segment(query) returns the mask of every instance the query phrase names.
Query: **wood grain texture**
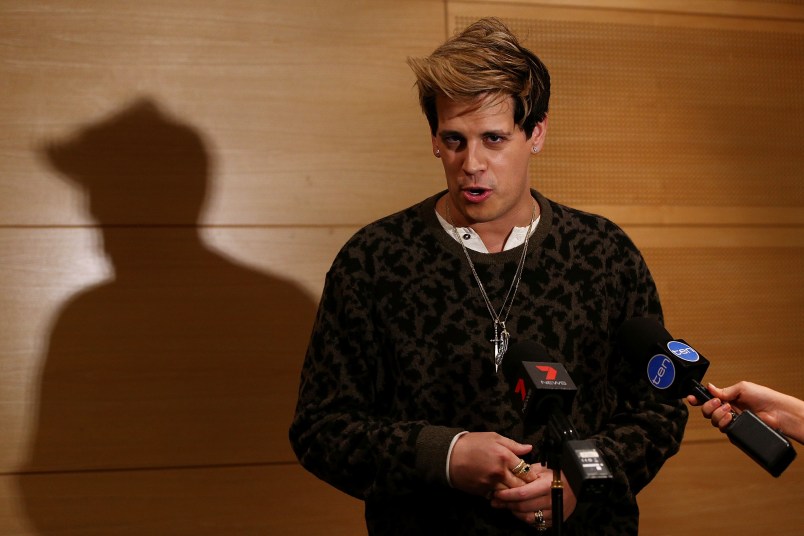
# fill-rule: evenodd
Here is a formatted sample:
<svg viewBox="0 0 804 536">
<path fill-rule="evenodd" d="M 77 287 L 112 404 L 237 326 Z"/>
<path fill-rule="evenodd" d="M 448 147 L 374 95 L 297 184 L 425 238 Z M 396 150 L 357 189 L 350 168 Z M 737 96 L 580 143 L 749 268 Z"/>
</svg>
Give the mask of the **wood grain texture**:
<svg viewBox="0 0 804 536">
<path fill-rule="evenodd" d="M 77 292 L 61 304 L 49 327 L 45 354 L 28 356 L 30 365 L 39 364 L 34 380 L 36 417 L 26 470 L 72 470 L 281 461 L 292 461 L 286 432 L 293 409 L 300 365 L 312 323 L 316 303 L 288 279 L 239 266 L 207 249 L 193 237 L 193 229 L 149 229 L 107 228 L 102 237 L 114 268 L 114 276 Z"/>
<path fill-rule="evenodd" d="M 677 211 L 674 223 L 692 223 L 696 212 L 725 207 L 773 207 L 793 209 L 800 213 L 804 198 L 804 126 L 804 93 L 796 89 L 804 85 L 804 32 L 744 31 L 665 24 L 647 14 L 627 22 L 591 20 L 544 20 L 539 10 L 522 11 L 506 20 L 551 69 L 552 90 L 548 141 L 541 157 L 531 167 L 532 180 L 545 194 L 571 205 L 602 204 L 639 207 L 687 207 L 687 211 Z M 456 17 L 457 24 L 465 24 L 475 18 L 468 14 Z M 648 222 L 656 217 L 642 211 Z"/>
<path fill-rule="evenodd" d="M 709 442 L 683 442 L 680 453 L 669 460 L 654 480 L 638 496 L 640 508 L 640 534 L 660 536 L 728 534 L 735 536 L 750 536 L 758 533 L 769 533 L 788 536 L 798 536 L 804 523 L 804 512 L 800 507 L 804 499 L 804 465 L 799 458 L 777 479 L 768 474 L 728 441 L 726 437 L 716 432 L 720 436 Z M 800 459 L 802 445 L 796 444 Z"/>
<path fill-rule="evenodd" d="M 394 1 L 275 1 L 258 4 L 245 0 L 222 3 L 185 1 L 129 3 L 86 0 L 77 2 L 4 2 L 0 8 L 0 23 L 3 99 L 0 103 L 0 120 L 5 125 L 0 177 L 0 224 L 55 225 L 88 223 L 80 191 L 56 179 L 42 148 L 50 142 L 73 138 L 80 129 L 103 122 L 143 97 L 155 103 L 165 114 L 198 135 L 208 158 L 208 187 L 203 222 L 218 224 L 362 224 L 411 203 L 441 183 L 429 146 L 429 131 L 418 105 L 406 56 L 428 54 L 444 37 L 443 5 L 437 0 Z M 126 159 L 112 160 L 104 181 L 121 189 L 136 188 L 138 175 L 118 166 Z M 140 215 L 151 224 L 176 222 L 181 213 Z M 166 162 L 180 164 L 184 161 L 166 152 Z M 126 212 L 114 218 L 126 224 Z"/>
<path fill-rule="evenodd" d="M 629 11 L 640 11 L 652 13 L 671 13 L 685 15 L 695 14 L 708 15 L 718 15 L 728 17 L 748 17 L 756 19 L 804 20 L 804 8 L 795 0 L 710 0 L 703 2 L 692 0 L 462 0 L 461 3 L 500 4 L 511 4 L 584 8 L 594 8 L 600 10 Z"/>
<path fill-rule="evenodd" d="M 322 484 L 296 464 L 244 467 L 214 467 L 150 471 L 97 472 L 0 476 L 0 525 L 7 536 L 61 535 L 80 536 L 219 536 L 225 534 L 252 536 L 274 535 L 305 536 L 322 532 L 338 536 L 366 535 L 361 502 Z M 22 521 L 21 513 L 25 513 L 30 521 Z"/>
<path fill-rule="evenodd" d="M 206 229 L 203 235 L 193 227 L 104 227 L 100 228 L 0 229 L 0 303 L 5 321 L 0 344 L 0 367 L 5 371 L 0 402 L 0 419 L 4 424 L 4 440 L 0 445 L 0 472 L 12 471 L 23 462 L 27 471 L 293 461 L 286 435 L 295 402 L 300 368 L 327 266 L 352 229 L 305 229 L 237 228 Z"/>
<path fill-rule="evenodd" d="M 94 536 L 175 535 L 265 534 L 308 535 L 323 531 L 335 535 L 365 535 L 361 503 L 325 485 L 294 464 L 263 467 L 217 467 L 174 470 L 0 476 L 0 525 L 9 536 L 31 536 L 43 534 L 62 534 Z M 641 533 L 656 536 L 675 536 L 681 531 L 692 536 L 703 536 L 719 531 L 736 536 L 750 536 L 756 533 L 756 522 L 775 534 L 797 536 L 804 518 L 797 506 L 803 499 L 804 465 L 796 461 L 778 480 L 771 477 L 722 437 L 712 442 L 683 444 L 680 454 L 669 460 L 657 478 L 640 493 Z M 34 524 L 25 520 L 24 512 L 36 512 Z M 757 512 L 758 519 L 750 523 L 746 521 L 747 512 Z"/>
<path fill-rule="evenodd" d="M 664 309 L 667 329 L 676 337 L 683 338 L 711 361 L 704 379 L 722 387 L 747 379 L 804 399 L 804 372 L 799 365 L 799 351 L 804 323 L 804 249 L 779 247 L 710 247 L 680 245 L 676 247 L 645 247 L 643 252 L 658 286 Z M 689 422 L 685 436 L 689 440 L 710 440 L 715 432 L 707 420 L 692 417 Z M 694 415 L 699 416 L 701 411 L 693 409 Z"/>
</svg>

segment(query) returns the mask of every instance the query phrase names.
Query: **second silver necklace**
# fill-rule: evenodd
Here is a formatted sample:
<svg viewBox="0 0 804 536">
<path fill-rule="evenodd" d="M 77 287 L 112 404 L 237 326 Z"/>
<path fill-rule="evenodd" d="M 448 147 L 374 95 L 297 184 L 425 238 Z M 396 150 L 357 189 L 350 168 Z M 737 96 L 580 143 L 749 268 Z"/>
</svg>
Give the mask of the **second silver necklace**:
<svg viewBox="0 0 804 536">
<path fill-rule="evenodd" d="M 494 309 L 476 270 L 463 240 L 452 221 L 450 211 L 450 204 L 448 200 L 445 204 L 447 219 L 457 240 L 460 244 L 487 308 L 493 322 L 494 338 L 490 340 L 494 345 L 494 359 L 495 371 L 497 371 L 507 350 L 510 337 L 505 325 L 516 295 L 524 267 L 528 247 L 528 243 L 536 213 L 536 205 L 534 204 L 530 223 L 528 227 L 523 246 L 523 250 L 512 282 L 498 314 Z"/>
</svg>

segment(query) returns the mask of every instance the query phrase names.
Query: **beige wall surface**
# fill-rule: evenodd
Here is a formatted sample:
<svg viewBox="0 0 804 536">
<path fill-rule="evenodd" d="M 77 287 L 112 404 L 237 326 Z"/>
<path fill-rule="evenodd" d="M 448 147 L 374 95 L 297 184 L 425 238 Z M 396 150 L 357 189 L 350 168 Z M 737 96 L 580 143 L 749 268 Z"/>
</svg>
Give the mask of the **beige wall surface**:
<svg viewBox="0 0 804 536">
<path fill-rule="evenodd" d="M 804 8 L 792 1 L 714 0 L 710 2 L 613 0 L 410 1 L 376 0 L 189 1 L 0 1 L 0 428 L 0 535 L 78 535 L 363 534 L 362 505 L 300 469 L 286 440 L 303 353 L 327 268 L 343 242 L 361 225 L 416 202 L 444 186 L 404 59 L 428 53 L 456 29 L 483 15 L 500 15 L 548 65 L 554 83 L 547 145 L 532 167 L 533 185 L 557 201 L 605 215 L 622 225 L 642 250 L 658 283 L 670 332 L 691 342 L 713 362 L 706 379 L 722 385 L 748 378 L 804 398 L 804 377 L 797 354 L 804 338 Z M 693 410 L 682 449 L 640 496 L 643 534 L 756 534 L 757 522 L 774 534 L 799 534 L 804 522 L 804 464 L 799 460 L 777 480 L 764 473 Z"/>
</svg>

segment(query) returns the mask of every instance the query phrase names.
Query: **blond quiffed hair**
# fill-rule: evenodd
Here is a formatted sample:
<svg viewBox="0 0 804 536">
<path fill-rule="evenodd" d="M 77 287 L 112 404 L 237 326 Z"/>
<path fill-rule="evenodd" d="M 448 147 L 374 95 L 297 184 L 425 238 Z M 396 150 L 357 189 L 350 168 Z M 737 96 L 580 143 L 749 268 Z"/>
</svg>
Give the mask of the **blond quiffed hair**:
<svg viewBox="0 0 804 536">
<path fill-rule="evenodd" d="M 454 101 L 471 101 L 489 94 L 495 103 L 512 96 L 514 103 L 514 122 L 530 137 L 535 126 L 546 117 L 550 93 L 550 77 L 547 69 L 538 57 L 520 44 L 518 40 L 502 21 L 496 18 L 482 18 L 445 42 L 426 58 L 408 58 L 408 64 L 416 75 L 420 104 L 429 124 L 432 135 L 436 134 L 438 123 L 436 97 L 440 94 Z"/>
</svg>

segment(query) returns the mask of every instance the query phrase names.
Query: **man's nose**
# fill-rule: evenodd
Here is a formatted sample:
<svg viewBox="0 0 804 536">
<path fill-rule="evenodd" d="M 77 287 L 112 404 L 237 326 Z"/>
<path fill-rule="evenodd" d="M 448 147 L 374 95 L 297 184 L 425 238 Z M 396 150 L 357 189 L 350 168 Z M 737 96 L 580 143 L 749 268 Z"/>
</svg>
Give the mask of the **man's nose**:
<svg viewBox="0 0 804 536">
<path fill-rule="evenodd" d="M 480 143 L 469 142 L 466 146 L 465 154 L 462 168 L 466 175 L 472 175 L 485 170 L 485 160 L 483 156 L 483 149 Z"/>
</svg>

